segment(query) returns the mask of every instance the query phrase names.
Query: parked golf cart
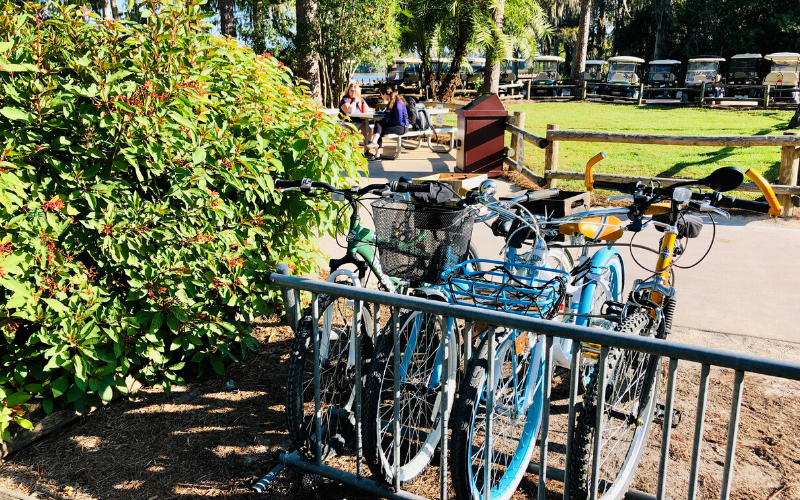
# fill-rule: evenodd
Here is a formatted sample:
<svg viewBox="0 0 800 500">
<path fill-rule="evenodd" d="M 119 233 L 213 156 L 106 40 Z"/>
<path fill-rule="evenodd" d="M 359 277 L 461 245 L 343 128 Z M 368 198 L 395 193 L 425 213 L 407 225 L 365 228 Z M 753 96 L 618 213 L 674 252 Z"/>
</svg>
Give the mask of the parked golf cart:
<svg viewBox="0 0 800 500">
<path fill-rule="evenodd" d="M 693 101 L 699 97 L 704 82 L 706 86 L 705 97 L 721 97 L 722 93 L 720 88 L 714 87 L 715 84 L 724 83 L 720 69 L 722 63 L 726 62 L 724 58 L 713 55 L 702 55 L 689 60 L 685 82 L 685 86 L 688 90 L 683 93 L 682 100 L 685 102 Z"/>
<path fill-rule="evenodd" d="M 727 81 L 728 85 L 761 85 L 763 80 L 759 73 L 759 68 L 762 58 L 761 54 L 738 54 L 731 57 L 728 70 Z M 724 89 L 726 97 L 735 97 L 739 95 L 746 97 L 753 98 L 759 97 L 764 94 L 762 90 L 751 88 L 728 88 Z"/>
<path fill-rule="evenodd" d="M 513 95 L 521 93 L 522 87 L 515 84 L 519 84 L 518 74 L 520 66 L 524 66 L 525 60 L 520 58 L 504 58 L 501 67 L 501 71 L 499 81 L 500 88 L 499 93 L 501 95 Z"/>
<path fill-rule="evenodd" d="M 772 86 L 770 93 L 773 98 L 796 103 L 800 103 L 800 90 L 798 87 L 798 81 L 800 78 L 800 53 L 793 53 L 783 52 L 770 54 L 764 57 L 766 60 L 771 61 L 770 73 L 764 78 L 764 84 L 768 84 Z"/>
<path fill-rule="evenodd" d="M 538 55 L 533 58 L 533 68 L 532 85 L 561 85 L 561 79 L 559 65 L 566 60 L 560 56 L 542 55 Z M 561 89 L 532 89 L 533 96 L 545 96 L 543 95 L 557 96 L 561 96 Z"/>
<path fill-rule="evenodd" d="M 678 87 L 678 74 L 680 70 L 681 62 L 677 60 L 665 59 L 649 62 L 649 69 L 646 83 L 648 87 L 659 89 L 657 90 L 647 90 L 647 98 L 665 98 L 672 99 L 676 98 L 677 91 L 669 89 L 674 89 Z"/>
<path fill-rule="evenodd" d="M 474 90 L 478 90 L 482 83 L 484 76 L 485 62 L 485 58 L 481 57 L 474 57 L 470 56 L 465 58 L 470 68 L 468 75 L 466 76 L 465 85 L 467 89 Z"/>
<path fill-rule="evenodd" d="M 608 71 L 607 84 L 601 93 L 612 96 L 634 98 L 638 97 L 640 81 L 637 74 L 638 66 L 645 62 L 643 59 L 631 56 L 616 56 L 608 59 L 609 67 Z"/>
<path fill-rule="evenodd" d="M 420 77 L 420 71 L 421 59 L 413 57 L 399 57 L 394 59 L 387 69 L 386 83 L 393 84 L 396 88 L 405 87 L 419 87 Z"/>
<path fill-rule="evenodd" d="M 583 79 L 587 85 L 587 93 L 592 94 L 597 94 L 599 89 L 599 84 L 604 83 L 606 78 L 608 62 L 603 60 L 587 60 L 585 64 L 585 69 L 583 75 Z"/>
</svg>

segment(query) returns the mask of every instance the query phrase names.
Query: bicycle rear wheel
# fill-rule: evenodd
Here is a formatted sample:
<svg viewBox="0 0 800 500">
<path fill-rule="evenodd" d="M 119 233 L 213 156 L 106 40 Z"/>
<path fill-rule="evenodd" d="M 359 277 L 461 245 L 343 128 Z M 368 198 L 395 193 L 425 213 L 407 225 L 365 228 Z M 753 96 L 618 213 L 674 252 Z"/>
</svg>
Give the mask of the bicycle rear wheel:
<svg viewBox="0 0 800 500">
<path fill-rule="evenodd" d="M 607 378 L 598 473 L 598 497 L 610 500 L 621 499 L 626 493 L 642 455 L 652 422 L 660 373 L 660 358 L 628 350 L 610 349 L 606 362 Z M 589 374 L 589 383 L 581 405 L 577 409 L 576 425 L 571 456 L 570 473 L 570 498 L 580 500 L 589 498 L 592 469 L 598 387 L 598 364 L 594 365 Z M 640 311 L 628 316 L 615 330 L 630 335 L 653 336 L 655 332 L 651 326 L 651 319 L 646 312 Z"/>
<path fill-rule="evenodd" d="M 320 388 L 322 444 L 322 459 L 326 458 L 345 443 L 354 430 L 355 368 L 354 350 L 351 345 L 353 308 L 352 302 L 344 298 L 335 298 L 319 294 L 319 310 L 318 329 L 320 336 L 320 348 L 322 361 L 320 365 Z M 313 315 L 311 306 L 304 311 L 291 350 L 287 383 L 287 399 L 286 406 L 289 434 L 294 446 L 308 458 L 314 458 L 316 454 L 315 390 L 313 372 L 314 367 L 313 350 Z M 365 303 L 362 308 L 361 334 L 362 344 L 362 371 L 366 375 L 373 353 L 373 340 L 371 312 Z"/>
<path fill-rule="evenodd" d="M 521 332 L 513 332 L 498 342 L 495 360 L 495 395 L 491 454 L 487 450 L 486 420 L 488 342 L 486 337 L 482 342 L 479 353 L 470 364 L 457 408 L 451 470 L 457 498 L 475 500 L 484 498 L 486 457 L 490 456 L 491 500 L 506 500 L 512 496 L 524 475 L 534 450 L 541 421 L 542 381 L 541 376 L 544 365 L 540 341 L 534 349 L 520 338 L 529 334 Z"/>
<path fill-rule="evenodd" d="M 399 316 L 400 368 L 400 457 L 398 474 L 401 484 L 407 484 L 420 475 L 429 464 L 439 443 L 441 434 L 441 423 L 440 412 L 443 386 L 448 383 L 448 405 L 452 404 L 456 380 L 458 338 L 453 329 L 453 321 L 417 311 L 404 311 Z M 373 475 L 393 485 L 395 459 L 394 396 L 395 371 L 394 366 L 394 339 L 389 325 L 379 341 L 366 385 L 364 399 L 364 455 Z M 450 335 L 449 376 L 445 377 L 443 371 L 443 340 L 445 335 Z"/>
</svg>

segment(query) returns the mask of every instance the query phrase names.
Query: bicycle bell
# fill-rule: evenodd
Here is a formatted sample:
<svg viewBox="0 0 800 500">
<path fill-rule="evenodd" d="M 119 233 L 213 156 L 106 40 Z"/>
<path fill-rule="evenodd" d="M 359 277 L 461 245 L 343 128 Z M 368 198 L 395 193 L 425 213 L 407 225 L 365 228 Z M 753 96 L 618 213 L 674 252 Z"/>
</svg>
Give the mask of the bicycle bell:
<svg viewBox="0 0 800 500">
<path fill-rule="evenodd" d="M 489 179 L 482 182 L 480 185 L 479 189 L 481 196 L 487 198 L 492 197 L 496 194 L 497 190 L 497 185 L 495 181 Z"/>
</svg>

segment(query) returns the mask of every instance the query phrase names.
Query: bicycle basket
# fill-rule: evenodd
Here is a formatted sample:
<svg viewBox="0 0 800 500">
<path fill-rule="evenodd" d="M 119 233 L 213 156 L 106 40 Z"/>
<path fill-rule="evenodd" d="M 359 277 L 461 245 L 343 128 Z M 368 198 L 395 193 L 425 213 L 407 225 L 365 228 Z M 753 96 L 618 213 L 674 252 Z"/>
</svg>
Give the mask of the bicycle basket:
<svg viewBox="0 0 800 500">
<path fill-rule="evenodd" d="M 469 260 L 452 267 L 445 271 L 442 276 L 447 282 L 452 302 L 457 304 L 551 319 L 557 314 L 566 294 L 566 283 L 569 275 L 565 271 L 528 265 L 488 260 Z M 481 271 L 479 267 L 490 270 Z"/>
<path fill-rule="evenodd" d="M 441 272 L 467 258 L 473 226 L 474 211 L 451 206 L 415 204 L 402 200 L 379 199 L 372 203 L 376 234 L 376 242 L 379 252 L 379 259 L 383 272 L 390 276 L 418 283 L 440 283 Z"/>
</svg>

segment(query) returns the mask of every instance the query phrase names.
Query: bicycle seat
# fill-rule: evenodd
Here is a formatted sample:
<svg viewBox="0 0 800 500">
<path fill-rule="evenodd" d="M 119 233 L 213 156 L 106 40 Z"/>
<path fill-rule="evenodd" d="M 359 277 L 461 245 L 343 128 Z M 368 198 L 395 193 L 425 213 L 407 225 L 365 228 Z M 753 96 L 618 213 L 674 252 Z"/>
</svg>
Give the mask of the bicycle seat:
<svg viewBox="0 0 800 500">
<path fill-rule="evenodd" d="M 613 241 L 620 239 L 624 232 L 621 220 L 614 216 L 609 216 L 605 217 L 595 217 L 587 218 L 574 222 L 564 223 L 559 226 L 559 231 L 568 236 L 572 236 L 578 233 L 592 240 Z"/>
</svg>

